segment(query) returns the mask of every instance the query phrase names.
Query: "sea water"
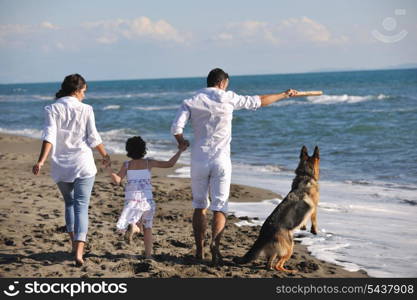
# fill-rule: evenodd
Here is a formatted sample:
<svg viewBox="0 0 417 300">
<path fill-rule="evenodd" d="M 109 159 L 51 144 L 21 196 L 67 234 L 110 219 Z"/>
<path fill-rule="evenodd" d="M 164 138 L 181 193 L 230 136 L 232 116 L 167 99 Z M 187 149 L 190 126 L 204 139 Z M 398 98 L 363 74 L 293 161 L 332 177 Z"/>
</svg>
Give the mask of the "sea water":
<svg viewBox="0 0 417 300">
<path fill-rule="evenodd" d="M 304 90 L 324 90 L 324 96 L 287 99 L 256 111 L 238 111 L 234 112 L 232 146 L 233 182 L 269 189 L 284 196 L 289 192 L 302 145 L 306 145 L 311 153 L 317 144 L 320 148 L 321 162 L 320 185 L 321 196 L 318 214 L 319 234 L 315 236 L 307 232 L 298 232 L 295 236 L 318 258 L 339 264 L 350 270 L 365 269 L 373 277 L 416 277 L 417 270 L 417 69 L 404 70 L 391 70 L 274 75 L 232 76 L 229 88 L 239 94 L 250 95 L 280 92 L 289 88 Z M 85 102 L 93 106 L 98 129 L 109 152 L 124 153 L 124 142 L 129 136 L 140 135 L 149 143 L 149 156 L 160 159 L 169 158 L 176 150 L 175 140 L 170 134 L 170 126 L 183 99 L 188 98 L 205 85 L 205 78 L 181 78 L 175 79 L 136 80 L 89 82 Z M 40 138 L 44 120 L 43 107 L 52 102 L 60 83 L 0 85 L 0 132 Z M 259 218 L 249 225 L 260 225 L 278 203 L 279 199 L 253 203 L 230 203 L 230 210 L 238 216 L 246 215 Z M 178 176 L 189 177 L 189 167 L 178 169 Z M 188 166 L 190 156 L 188 151 L 180 161 Z M 184 135 L 191 138 L 192 132 L 188 125 Z"/>
</svg>

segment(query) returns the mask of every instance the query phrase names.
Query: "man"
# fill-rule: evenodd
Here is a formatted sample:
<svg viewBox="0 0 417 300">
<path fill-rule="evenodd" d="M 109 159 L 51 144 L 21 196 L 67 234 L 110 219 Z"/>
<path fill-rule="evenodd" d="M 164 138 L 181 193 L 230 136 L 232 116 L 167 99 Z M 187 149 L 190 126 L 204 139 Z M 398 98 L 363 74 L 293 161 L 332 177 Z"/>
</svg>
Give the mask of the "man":
<svg viewBox="0 0 417 300">
<path fill-rule="evenodd" d="M 196 258 L 204 259 L 204 239 L 207 226 L 207 208 L 213 212 L 212 231 L 212 240 L 210 246 L 212 257 L 212 262 L 215 266 L 221 258 L 219 250 L 220 240 L 225 227 L 231 179 L 231 167 L 230 150 L 232 119 L 234 110 L 245 109 L 255 110 L 261 107 L 289 97 L 296 96 L 297 91 L 290 89 L 283 93 L 255 96 L 241 96 L 231 91 L 226 91 L 229 83 L 229 75 L 222 70 L 217 68 L 210 71 L 207 78 L 207 87 L 197 92 L 192 98 L 184 100 L 171 127 L 171 132 L 175 137 L 179 145 L 184 144 L 188 146 L 189 142 L 183 137 L 183 129 L 190 118 L 194 135 L 194 141 L 191 154 L 191 176 L 194 214 L 193 215 L 193 228 L 196 246 Z"/>
</svg>

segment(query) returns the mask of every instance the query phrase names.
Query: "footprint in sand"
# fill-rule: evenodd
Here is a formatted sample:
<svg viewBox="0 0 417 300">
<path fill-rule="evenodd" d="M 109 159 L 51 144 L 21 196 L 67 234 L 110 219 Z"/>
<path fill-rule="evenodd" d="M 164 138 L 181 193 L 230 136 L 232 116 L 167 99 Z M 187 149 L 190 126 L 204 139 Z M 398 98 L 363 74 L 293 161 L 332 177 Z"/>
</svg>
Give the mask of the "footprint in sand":
<svg viewBox="0 0 417 300">
<path fill-rule="evenodd" d="M 25 241 L 24 239 L 23 245 L 26 246 L 31 245 L 33 241 L 33 240 L 31 237 L 27 239 Z"/>
<path fill-rule="evenodd" d="M 170 241 L 171 245 L 176 246 L 174 247 L 185 248 L 192 248 L 192 246 L 177 240 L 170 240 L 169 243 Z"/>
<path fill-rule="evenodd" d="M 296 266 L 298 270 L 303 272 L 306 273 L 311 273 L 318 270 L 320 267 L 316 263 L 307 261 L 303 261 L 299 263 Z"/>
<path fill-rule="evenodd" d="M 11 238 L 5 238 L 4 240 L 4 244 L 7 246 L 16 246 L 16 245 L 13 239 Z"/>
</svg>

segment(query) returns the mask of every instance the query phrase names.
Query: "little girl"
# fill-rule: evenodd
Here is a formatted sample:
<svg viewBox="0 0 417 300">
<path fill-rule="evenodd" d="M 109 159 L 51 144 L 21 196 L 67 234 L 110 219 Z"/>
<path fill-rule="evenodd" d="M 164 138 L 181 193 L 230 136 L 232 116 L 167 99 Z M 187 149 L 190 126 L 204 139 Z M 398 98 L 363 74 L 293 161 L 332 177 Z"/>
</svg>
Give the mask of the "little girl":
<svg viewBox="0 0 417 300">
<path fill-rule="evenodd" d="M 181 146 L 176 154 L 167 161 L 161 161 L 149 159 L 144 159 L 146 152 L 146 142 L 139 136 L 135 136 L 127 140 L 126 145 L 127 156 L 132 159 L 129 161 L 125 161 L 120 170 L 117 174 L 112 171 L 110 164 L 106 166 L 114 183 L 119 184 L 126 175 L 127 181 L 125 188 L 125 198 L 124 207 L 117 224 L 118 231 L 126 232 L 127 243 L 130 243 L 134 234 L 140 232 L 138 225 L 144 227 L 143 234 L 144 234 L 145 254 L 146 258 L 151 258 L 152 248 L 152 227 L 155 210 L 155 203 L 152 195 L 151 172 L 151 168 L 168 168 L 173 167 L 179 158 L 182 152 L 186 150 L 186 146 Z"/>
</svg>

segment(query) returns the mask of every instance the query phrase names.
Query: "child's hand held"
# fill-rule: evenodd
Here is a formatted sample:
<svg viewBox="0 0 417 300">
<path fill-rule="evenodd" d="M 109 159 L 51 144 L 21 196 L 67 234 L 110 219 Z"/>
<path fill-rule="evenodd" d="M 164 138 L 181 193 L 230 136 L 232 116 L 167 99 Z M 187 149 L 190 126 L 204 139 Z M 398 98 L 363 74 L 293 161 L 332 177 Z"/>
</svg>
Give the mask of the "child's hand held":
<svg viewBox="0 0 417 300">
<path fill-rule="evenodd" d="M 34 165 L 32 169 L 32 171 L 34 175 L 38 175 L 43 165 L 43 163 L 38 163 Z"/>
<path fill-rule="evenodd" d="M 108 168 L 111 167 L 111 162 L 110 157 L 106 157 L 102 159 L 102 165 L 104 168 Z"/>
<path fill-rule="evenodd" d="M 188 148 L 189 144 L 190 143 L 182 143 L 178 145 L 178 149 L 183 152 L 184 151 Z"/>
</svg>

